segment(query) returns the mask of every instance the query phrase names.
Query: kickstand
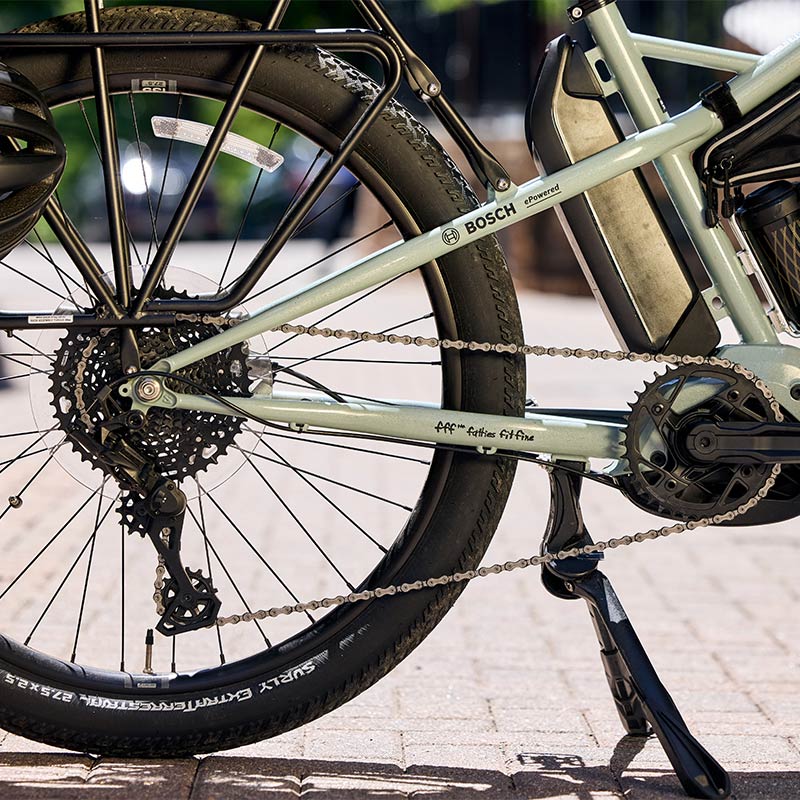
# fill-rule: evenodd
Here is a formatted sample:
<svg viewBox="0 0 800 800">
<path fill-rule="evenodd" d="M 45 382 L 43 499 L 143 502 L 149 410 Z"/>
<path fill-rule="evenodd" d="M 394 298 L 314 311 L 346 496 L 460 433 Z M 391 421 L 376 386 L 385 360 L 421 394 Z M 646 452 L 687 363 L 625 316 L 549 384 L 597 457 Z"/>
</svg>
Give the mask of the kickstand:
<svg viewBox="0 0 800 800">
<path fill-rule="evenodd" d="M 700 798 L 724 798 L 730 794 L 730 780 L 726 772 L 690 733 L 671 697 L 659 678 L 607 577 L 597 567 L 602 555 L 592 557 L 571 558 L 553 562 L 544 568 L 542 576 L 544 585 L 554 595 L 567 599 L 582 598 L 587 602 L 599 643 L 606 676 L 621 720 L 628 733 L 640 736 L 655 732 L 688 796 Z M 583 521 L 579 501 L 582 478 L 579 474 L 555 468 L 550 473 L 552 505 L 547 529 L 542 544 L 542 552 L 555 552 L 592 543 Z M 574 470 L 583 468 L 579 462 L 562 462 Z"/>
</svg>

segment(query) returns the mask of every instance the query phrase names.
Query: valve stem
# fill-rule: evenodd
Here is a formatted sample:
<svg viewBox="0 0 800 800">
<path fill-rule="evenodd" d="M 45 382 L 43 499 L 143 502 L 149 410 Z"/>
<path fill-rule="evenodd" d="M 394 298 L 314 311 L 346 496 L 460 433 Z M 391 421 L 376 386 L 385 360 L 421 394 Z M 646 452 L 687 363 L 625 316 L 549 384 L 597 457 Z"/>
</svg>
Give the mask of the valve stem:
<svg viewBox="0 0 800 800">
<path fill-rule="evenodd" d="M 151 675 L 155 673 L 152 668 L 152 660 L 154 640 L 153 629 L 147 629 L 145 640 L 145 661 L 143 671 L 143 673 Z"/>
</svg>

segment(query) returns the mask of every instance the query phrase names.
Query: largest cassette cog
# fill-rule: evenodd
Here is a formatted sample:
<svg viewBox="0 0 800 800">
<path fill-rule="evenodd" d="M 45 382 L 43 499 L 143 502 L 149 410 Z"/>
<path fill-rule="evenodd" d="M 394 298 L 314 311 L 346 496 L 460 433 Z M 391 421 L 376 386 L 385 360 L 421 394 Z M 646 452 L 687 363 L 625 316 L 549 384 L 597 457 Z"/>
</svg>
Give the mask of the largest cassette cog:
<svg viewBox="0 0 800 800">
<path fill-rule="evenodd" d="M 722 423 L 731 421 L 776 422 L 776 416 L 767 398 L 747 377 L 729 368 L 707 365 L 684 365 L 670 369 L 647 384 L 631 407 L 625 434 L 625 453 L 631 472 L 621 479 L 621 487 L 630 500 L 651 513 L 677 520 L 693 520 L 733 511 L 756 495 L 771 475 L 772 465 L 732 464 L 704 464 L 692 459 L 685 445 L 686 433 L 700 422 Z"/>
<path fill-rule="evenodd" d="M 77 430 L 92 435 L 108 420 L 100 393 L 108 384 L 122 376 L 119 338 L 113 328 L 100 333 L 96 330 L 69 329 L 62 339 L 54 361 L 51 383 L 55 415 L 63 432 Z M 242 429 L 243 419 L 225 415 L 154 407 L 149 410 L 142 427 L 125 431 L 125 440 L 145 457 L 162 476 L 178 481 L 193 477 L 224 456 Z M 246 361 L 246 345 L 240 344 L 190 365 L 177 373 L 212 393 L 231 396 L 247 395 L 249 382 Z M 216 323 L 184 321 L 170 327 L 146 328 L 136 332 L 142 370 L 146 369 L 166 357 L 209 338 L 224 329 Z M 82 362 L 86 365 L 80 382 L 83 393 L 82 404 L 89 414 L 92 430 L 88 429 L 76 399 L 77 365 Z M 80 456 L 102 469 L 103 464 L 73 444 Z M 200 391 L 186 384 L 176 384 L 174 388 L 182 392 L 195 393 Z M 173 290 L 162 290 L 161 296 L 186 296 Z M 96 343 L 87 356 L 85 351 L 94 338 Z"/>
</svg>

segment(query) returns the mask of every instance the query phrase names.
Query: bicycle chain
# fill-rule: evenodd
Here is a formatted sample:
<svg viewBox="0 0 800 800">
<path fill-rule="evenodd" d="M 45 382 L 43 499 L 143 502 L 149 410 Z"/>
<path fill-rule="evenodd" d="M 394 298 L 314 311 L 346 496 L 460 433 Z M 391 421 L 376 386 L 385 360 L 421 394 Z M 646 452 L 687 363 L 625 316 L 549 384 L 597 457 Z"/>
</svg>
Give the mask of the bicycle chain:
<svg viewBox="0 0 800 800">
<path fill-rule="evenodd" d="M 769 476 L 755 496 L 732 511 L 709 517 L 640 532 L 554 553 L 548 553 L 422 580 L 276 607 L 218 618 L 215 625 L 222 626 L 339 606 L 458 583 L 580 556 L 601 553 L 606 550 L 706 527 L 730 521 L 752 509 L 773 487 L 781 469 L 781 464 L 775 464 Z M 358 341 L 397 344 L 409 346 L 567 358 L 654 363 L 670 365 L 709 365 L 730 369 L 748 379 L 767 400 L 778 421 L 784 420 L 783 414 L 769 387 L 750 370 L 726 358 L 639 353 L 622 351 L 494 343 L 421 337 L 286 324 L 273 329 L 274 332 Z M 176 319 L 215 323 L 224 318 L 178 314 Z"/>
<path fill-rule="evenodd" d="M 774 485 L 781 468 L 781 464 L 776 464 L 764 484 L 754 497 L 734 510 L 718 515 L 640 532 L 554 553 L 548 553 L 422 580 L 276 607 L 218 618 L 216 623 L 218 627 L 349 604 L 446 585 L 471 581 L 477 578 L 548 564 L 558 560 L 603 552 L 607 550 L 668 536 L 732 520 L 748 511 L 767 495 Z M 595 360 L 607 360 L 675 365 L 710 365 L 731 369 L 751 381 L 769 403 L 778 421 L 784 420 L 782 412 L 769 387 L 751 371 L 731 360 L 712 357 L 654 354 L 607 350 L 508 344 L 445 339 L 298 325 L 285 324 L 272 330 L 288 334 L 434 348 Z M 76 403 L 81 413 L 81 420 L 89 427 L 91 423 L 83 398 L 82 380 L 88 358 L 99 342 L 97 335 L 86 344 L 76 370 Z M 153 597 L 157 612 L 163 615 L 164 562 L 159 556 Z M 176 321 L 198 322 L 223 325 L 232 322 L 228 317 L 194 314 L 176 314 Z M 106 335 L 110 329 L 102 329 L 100 335 Z"/>
</svg>

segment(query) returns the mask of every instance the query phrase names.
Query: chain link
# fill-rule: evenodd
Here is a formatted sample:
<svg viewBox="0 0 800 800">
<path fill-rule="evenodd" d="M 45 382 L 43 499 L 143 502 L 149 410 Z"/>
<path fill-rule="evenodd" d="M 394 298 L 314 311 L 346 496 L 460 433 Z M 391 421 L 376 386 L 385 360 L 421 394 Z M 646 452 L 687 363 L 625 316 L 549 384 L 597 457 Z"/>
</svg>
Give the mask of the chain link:
<svg viewBox="0 0 800 800">
<path fill-rule="evenodd" d="M 442 586 L 467 582 L 492 575 L 548 564 L 558 560 L 594 554 L 645 541 L 728 522 L 752 509 L 773 487 L 781 469 L 781 464 L 775 464 L 765 482 L 756 495 L 732 511 L 701 519 L 648 530 L 554 553 L 548 553 L 417 581 L 335 596 L 218 618 L 216 625 L 223 626 L 340 606 Z M 716 366 L 732 370 L 749 380 L 769 403 L 777 421 L 783 421 L 783 414 L 769 387 L 750 370 L 726 358 L 625 352 L 618 350 L 551 347 L 456 340 L 327 328 L 286 324 L 275 328 L 274 332 L 355 341 L 386 343 L 396 345 L 553 357 L 679 365 Z M 177 315 L 191 321 L 216 322 L 219 318 L 194 315 Z"/>
<path fill-rule="evenodd" d="M 335 596 L 218 618 L 216 624 L 222 626 L 350 604 L 447 585 L 468 582 L 474 579 L 551 563 L 555 561 L 597 553 L 730 521 L 752 509 L 773 487 L 781 468 L 780 464 L 775 464 L 764 484 L 755 496 L 732 511 L 706 518 L 648 530 L 554 553 L 548 553 L 417 581 Z M 272 330 L 289 334 L 407 346 L 513 354 L 528 356 L 565 358 L 674 365 L 708 365 L 730 369 L 751 381 L 768 402 L 778 421 L 783 421 L 783 414 L 769 387 L 751 371 L 727 358 L 638 353 L 617 350 L 552 347 L 443 339 L 299 325 L 285 324 Z M 84 403 L 82 384 L 88 358 L 101 340 L 96 335 L 86 344 L 76 369 L 76 403 L 82 420 L 90 433 L 94 427 Z M 163 558 L 159 555 L 153 597 L 159 616 L 164 614 L 163 592 L 166 569 Z M 229 325 L 239 321 L 228 317 L 193 314 L 176 314 L 176 321 L 223 325 Z M 99 334 L 106 335 L 107 328 Z"/>
</svg>

